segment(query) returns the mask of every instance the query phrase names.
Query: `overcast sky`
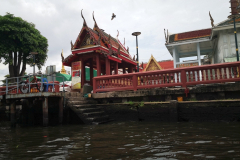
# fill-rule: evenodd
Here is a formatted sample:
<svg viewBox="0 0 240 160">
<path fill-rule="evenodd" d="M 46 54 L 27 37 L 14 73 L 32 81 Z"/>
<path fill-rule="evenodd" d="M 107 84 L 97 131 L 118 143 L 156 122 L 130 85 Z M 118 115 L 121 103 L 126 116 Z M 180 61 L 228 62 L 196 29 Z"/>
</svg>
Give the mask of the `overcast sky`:
<svg viewBox="0 0 240 160">
<path fill-rule="evenodd" d="M 45 71 L 46 66 L 52 65 L 56 65 L 57 71 L 61 70 L 61 57 L 60 55 L 63 48 L 65 58 L 71 53 L 70 48 L 70 40 L 74 43 L 82 27 L 83 21 L 81 15 L 81 9 L 83 9 L 83 14 L 86 20 L 88 26 L 92 28 L 94 24 L 92 17 L 93 10 L 99 27 L 103 29 L 114 37 L 117 35 L 117 29 L 119 32 L 119 40 L 123 43 L 125 37 L 126 46 L 129 46 L 131 55 L 136 54 L 136 39 L 131 34 L 134 32 L 138 31 L 142 33 L 139 37 L 139 62 L 147 62 L 151 56 L 151 54 L 155 57 L 157 61 L 172 59 L 171 55 L 165 47 L 164 28 L 168 29 L 170 33 L 177 33 L 200 29 L 211 28 L 210 18 L 208 13 L 210 10 L 215 24 L 225 20 L 230 13 L 230 5 L 229 0 L 0 0 L 0 15 L 4 15 L 8 12 L 27 21 L 35 24 L 37 29 L 48 39 L 49 48 L 48 49 L 48 58 L 41 71 Z M 0 79 L 3 79 L 4 75 L 8 74 L 8 67 L 0 63 Z M 32 67 L 27 67 L 27 73 L 32 73 Z M 116 14 L 116 18 L 111 21 L 112 12 Z M 66 70 L 71 70 L 67 66 Z"/>
</svg>

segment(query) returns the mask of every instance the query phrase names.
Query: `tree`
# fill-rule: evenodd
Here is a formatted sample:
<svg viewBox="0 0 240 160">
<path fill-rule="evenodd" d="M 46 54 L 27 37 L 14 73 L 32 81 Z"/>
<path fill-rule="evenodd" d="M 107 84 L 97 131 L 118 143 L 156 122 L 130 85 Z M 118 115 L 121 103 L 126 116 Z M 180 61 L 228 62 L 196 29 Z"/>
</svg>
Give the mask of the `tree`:
<svg viewBox="0 0 240 160">
<path fill-rule="evenodd" d="M 19 17 L 16 17 L 12 14 L 8 13 L 2 17 L 0 14 L 0 64 L 4 60 L 3 64 L 9 65 L 9 73 L 11 77 L 23 76 L 26 70 L 26 64 L 33 65 L 33 58 L 30 52 L 39 52 L 35 57 L 35 62 L 38 68 L 41 69 L 47 59 L 47 53 L 48 43 L 46 38 L 36 29 L 34 24 L 26 21 Z"/>
</svg>

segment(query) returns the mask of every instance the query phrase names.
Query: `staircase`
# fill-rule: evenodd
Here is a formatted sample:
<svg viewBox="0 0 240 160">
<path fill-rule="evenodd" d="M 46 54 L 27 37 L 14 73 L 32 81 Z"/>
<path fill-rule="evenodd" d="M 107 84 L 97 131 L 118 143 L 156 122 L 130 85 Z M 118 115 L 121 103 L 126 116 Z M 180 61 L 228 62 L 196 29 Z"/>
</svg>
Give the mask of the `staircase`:
<svg viewBox="0 0 240 160">
<path fill-rule="evenodd" d="M 75 113 L 76 113 L 79 118 L 86 124 L 96 124 L 96 125 L 109 122 L 109 117 L 102 109 L 97 107 L 97 103 L 94 99 L 90 98 L 87 98 L 83 97 L 83 94 L 74 92 L 70 92 L 65 94 L 67 100 L 67 104 L 66 105 Z"/>
</svg>

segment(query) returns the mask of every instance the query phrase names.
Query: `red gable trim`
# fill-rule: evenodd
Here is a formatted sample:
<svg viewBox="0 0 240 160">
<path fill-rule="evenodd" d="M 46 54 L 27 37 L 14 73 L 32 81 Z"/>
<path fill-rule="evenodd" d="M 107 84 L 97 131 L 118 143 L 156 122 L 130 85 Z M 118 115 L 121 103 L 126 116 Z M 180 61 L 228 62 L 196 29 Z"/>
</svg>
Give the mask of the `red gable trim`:
<svg viewBox="0 0 240 160">
<path fill-rule="evenodd" d="M 119 63 L 122 63 L 122 61 L 118 59 L 108 55 L 108 59 L 115 61 Z"/>
<path fill-rule="evenodd" d="M 174 41 L 184 40 L 198 38 L 209 36 L 211 35 L 211 31 L 213 30 L 209 29 L 205 29 L 203 30 L 193 31 L 184 33 L 176 34 L 175 35 Z"/>
<path fill-rule="evenodd" d="M 76 54 L 79 53 L 92 51 L 100 49 L 102 49 L 102 47 L 98 46 L 99 47 L 95 46 L 97 47 L 86 48 L 84 49 L 72 50 L 72 54 Z"/>
<path fill-rule="evenodd" d="M 134 65 L 136 65 L 138 64 L 120 55 L 118 55 L 118 57 L 125 61 L 130 63 Z"/>
</svg>

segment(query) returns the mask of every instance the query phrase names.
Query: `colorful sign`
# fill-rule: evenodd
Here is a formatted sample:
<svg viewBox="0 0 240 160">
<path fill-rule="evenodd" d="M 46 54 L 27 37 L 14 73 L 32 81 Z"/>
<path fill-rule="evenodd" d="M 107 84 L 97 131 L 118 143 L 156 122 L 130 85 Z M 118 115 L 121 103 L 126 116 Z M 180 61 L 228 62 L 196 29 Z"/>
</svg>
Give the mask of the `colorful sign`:
<svg viewBox="0 0 240 160">
<path fill-rule="evenodd" d="M 177 64 L 176 67 L 177 68 L 190 67 L 194 66 L 198 66 L 198 62 L 196 62 L 194 63 L 181 64 Z"/>
<path fill-rule="evenodd" d="M 81 61 L 76 61 L 78 62 L 72 62 L 72 89 L 81 89 Z"/>
</svg>

